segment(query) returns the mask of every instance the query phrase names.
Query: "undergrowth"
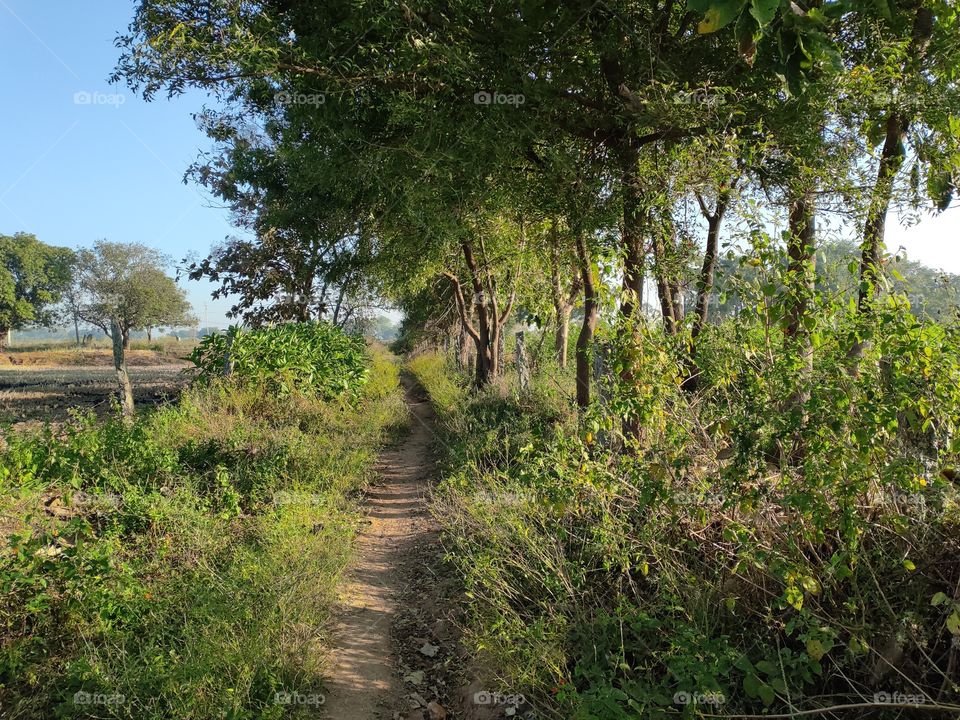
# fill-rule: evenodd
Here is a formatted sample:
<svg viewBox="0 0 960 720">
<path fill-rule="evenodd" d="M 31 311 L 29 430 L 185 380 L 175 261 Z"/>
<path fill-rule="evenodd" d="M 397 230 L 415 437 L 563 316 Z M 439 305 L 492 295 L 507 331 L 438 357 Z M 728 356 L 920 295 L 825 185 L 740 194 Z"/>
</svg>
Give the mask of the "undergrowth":
<svg viewBox="0 0 960 720">
<path fill-rule="evenodd" d="M 922 704 L 925 717 L 954 717 L 960 710 L 960 499 L 956 473 L 959 369 L 955 330 L 918 321 L 891 302 L 857 375 L 845 371 L 843 321 L 822 330 L 812 391 L 800 406 L 788 403 L 799 374 L 783 354 L 768 352 L 768 335 L 745 324 L 711 329 L 703 392 L 683 393 L 677 348 L 664 347 L 660 329 L 639 330 L 624 347 L 606 340 L 613 371 L 632 378 L 627 390 L 611 380 L 583 418 L 535 381 L 532 392 L 520 393 L 509 384 L 471 393 L 441 355 L 421 355 L 409 365 L 439 407 L 448 470 L 434 503 L 450 561 L 463 578 L 470 620 L 467 637 L 504 694 L 526 696 L 538 717 L 584 720 L 689 717 L 738 717 L 807 711 L 826 717 L 910 718 Z M 632 418 L 642 430 L 632 439 L 621 434 L 623 418 Z"/>
<path fill-rule="evenodd" d="M 348 559 L 358 519 L 355 494 L 368 481 L 379 447 L 406 422 L 396 366 L 386 354 L 375 350 L 369 380 L 356 399 L 327 401 L 294 393 L 280 400 L 269 388 L 216 382 L 187 390 L 178 403 L 138 417 L 131 426 L 80 415 L 64 427 L 29 435 L 10 434 L 0 461 L 0 504 L 7 544 L 0 560 L 0 703 L 3 718 L 99 717 L 126 718 L 279 718 L 314 713 L 322 695 L 323 640 L 336 582 Z"/>
</svg>

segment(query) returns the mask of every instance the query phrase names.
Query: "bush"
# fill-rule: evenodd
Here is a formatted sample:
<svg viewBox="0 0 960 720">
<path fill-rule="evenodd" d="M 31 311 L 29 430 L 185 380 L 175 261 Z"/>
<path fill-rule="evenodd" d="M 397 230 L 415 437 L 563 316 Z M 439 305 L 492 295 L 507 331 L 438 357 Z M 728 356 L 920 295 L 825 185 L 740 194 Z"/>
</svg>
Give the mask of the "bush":
<svg viewBox="0 0 960 720">
<path fill-rule="evenodd" d="M 227 355 L 232 363 L 232 376 L 241 383 L 260 386 L 282 397 L 292 393 L 311 394 L 330 399 L 346 394 L 355 394 L 367 379 L 368 371 L 363 338 L 348 335 L 328 322 L 312 323 L 287 323 L 246 331 L 236 327 L 204 338 L 190 356 L 198 371 L 199 381 L 206 383 L 223 375 Z"/>
<path fill-rule="evenodd" d="M 524 693 L 543 716 L 578 720 L 757 715 L 863 702 L 899 694 L 956 706 L 960 619 L 960 494 L 955 471 L 960 455 L 960 349 L 955 328 L 920 321 L 895 297 L 874 315 L 873 341 L 856 375 L 845 370 L 852 319 L 842 311 L 824 313 L 817 327 L 816 367 L 805 402 L 789 407 L 802 376 L 765 327 L 743 319 L 709 331 L 703 361 L 705 389 L 692 397 L 680 390 L 683 344 L 666 345 L 659 327 L 641 328 L 621 345 L 611 344 L 611 366 L 633 382 L 616 383 L 578 427 L 540 398 L 487 391 L 464 398 L 443 420 L 449 465 L 436 505 L 449 557 L 465 581 L 471 619 L 468 636 L 489 667 L 495 668 L 504 693 Z M 421 378 L 446 399 L 453 376 L 435 360 Z M 844 710 L 847 717 L 902 717 L 900 709 Z M 641 428 L 635 440 L 620 434 L 624 417 Z"/>
</svg>

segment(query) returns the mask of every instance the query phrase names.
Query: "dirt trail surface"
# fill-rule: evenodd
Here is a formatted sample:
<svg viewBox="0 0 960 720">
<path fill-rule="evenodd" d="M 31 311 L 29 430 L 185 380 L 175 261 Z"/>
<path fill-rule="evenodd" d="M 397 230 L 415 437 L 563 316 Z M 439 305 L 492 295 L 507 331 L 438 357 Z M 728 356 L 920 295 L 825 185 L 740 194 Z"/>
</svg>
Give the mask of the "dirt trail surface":
<svg viewBox="0 0 960 720">
<path fill-rule="evenodd" d="M 394 646 L 394 627 L 399 617 L 398 606 L 407 579 L 405 569 L 411 559 L 436 543 L 435 527 L 427 509 L 427 492 L 434 468 L 430 453 L 433 413 L 429 403 L 411 380 L 404 378 L 406 398 L 411 415 L 411 432 L 400 445 L 383 453 L 377 467 L 378 478 L 368 491 L 366 519 L 358 538 L 354 562 L 348 574 L 335 615 L 331 664 L 326 685 L 327 690 L 324 711 L 331 720 L 366 720 L 417 717 L 408 713 L 413 709 L 404 691 L 404 681 L 400 674 L 399 655 Z"/>
<path fill-rule="evenodd" d="M 323 715 L 330 720 L 497 720 L 514 715 L 514 708 L 474 701 L 476 694 L 484 694 L 471 659 L 461 643 L 463 621 L 462 584 L 444 561 L 438 528 L 428 509 L 430 490 L 438 471 L 432 453 L 434 413 L 424 393 L 411 377 L 402 378 L 411 419 L 411 431 L 401 444 L 382 453 L 377 468 L 377 479 L 369 488 L 366 499 L 366 516 L 355 550 L 355 558 L 343 586 L 340 603 L 335 610 Z"/>
</svg>

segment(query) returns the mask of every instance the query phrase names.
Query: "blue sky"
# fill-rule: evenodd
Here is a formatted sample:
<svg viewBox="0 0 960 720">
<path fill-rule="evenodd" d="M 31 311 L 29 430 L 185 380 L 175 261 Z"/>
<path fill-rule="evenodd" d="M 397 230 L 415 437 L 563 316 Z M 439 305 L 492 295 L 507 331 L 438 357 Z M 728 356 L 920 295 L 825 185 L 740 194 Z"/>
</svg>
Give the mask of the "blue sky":
<svg viewBox="0 0 960 720">
<path fill-rule="evenodd" d="M 118 56 L 113 38 L 130 23 L 135 3 L 131 0 L 0 0 L 0 89 L 3 111 L 0 115 L 0 233 L 31 232 L 50 245 L 85 246 L 100 238 L 123 242 L 138 241 L 160 249 L 178 260 L 190 253 L 204 255 L 213 244 L 236 232 L 226 213 L 198 187 L 182 183 L 183 172 L 209 144 L 191 116 L 205 105 L 206 97 L 196 91 L 170 101 L 160 98 L 148 104 L 122 86 L 112 87 L 106 82 Z M 960 208 L 953 209 L 907 230 L 892 216 L 888 222 L 887 245 L 892 251 L 903 245 L 910 258 L 960 275 Z M 211 285 L 184 281 L 202 324 L 224 325 L 228 302 L 210 300 Z"/>
<path fill-rule="evenodd" d="M 178 260 L 190 253 L 205 254 L 212 244 L 238 232 L 230 225 L 228 213 L 194 184 L 182 184 L 184 170 L 209 143 L 190 116 L 202 108 L 207 98 L 197 92 L 169 101 L 161 97 L 148 104 L 122 86 L 110 86 L 107 81 L 118 55 L 113 38 L 131 21 L 134 5 L 133 0 L 0 0 L 0 97 L 0 233 L 31 232 L 49 244 L 77 247 L 102 238 L 120 242 L 141 242 L 160 249 Z M 200 320 L 223 326 L 228 302 L 210 300 L 210 284 L 183 281 Z M 76 93 L 90 93 L 90 104 L 75 103 Z"/>
</svg>

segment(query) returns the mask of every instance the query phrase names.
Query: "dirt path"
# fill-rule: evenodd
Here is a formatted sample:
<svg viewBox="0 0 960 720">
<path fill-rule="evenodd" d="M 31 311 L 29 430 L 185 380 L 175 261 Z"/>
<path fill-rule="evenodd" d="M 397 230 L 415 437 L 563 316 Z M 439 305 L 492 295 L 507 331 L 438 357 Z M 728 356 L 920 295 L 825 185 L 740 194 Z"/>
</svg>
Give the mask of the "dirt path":
<svg viewBox="0 0 960 720">
<path fill-rule="evenodd" d="M 353 564 L 343 588 L 341 602 L 336 610 L 333 632 L 332 666 L 328 674 L 324 711 L 330 720 L 373 720 L 411 717 L 411 702 L 404 689 L 405 683 L 398 671 L 400 663 L 393 636 L 398 617 L 398 607 L 409 583 L 408 562 L 436 543 L 435 526 L 428 513 L 426 496 L 434 466 L 429 451 L 433 413 L 429 403 L 411 380 L 404 378 L 406 397 L 411 416 L 411 433 L 398 447 L 385 451 L 378 462 L 378 479 L 368 491 L 366 524 L 359 535 Z"/>
</svg>

